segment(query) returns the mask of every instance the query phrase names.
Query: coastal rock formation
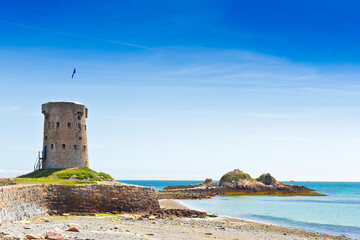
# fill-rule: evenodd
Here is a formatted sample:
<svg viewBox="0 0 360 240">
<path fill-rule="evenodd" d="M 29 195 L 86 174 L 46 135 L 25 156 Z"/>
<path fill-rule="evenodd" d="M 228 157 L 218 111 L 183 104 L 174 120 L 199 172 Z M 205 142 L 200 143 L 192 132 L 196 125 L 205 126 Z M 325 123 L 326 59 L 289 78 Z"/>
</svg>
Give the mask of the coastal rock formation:
<svg viewBox="0 0 360 240">
<path fill-rule="evenodd" d="M 190 188 L 182 189 L 162 190 L 157 190 L 157 195 L 159 199 L 202 199 L 211 198 L 215 196 L 224 194 L 224 190 L 222 188 L 216 187 L 212 187 L 214 188 Z"/>
<path fill-rule="evenodd" d="M 203 218 L 207 216 L 207 214 L 208 213 L 199 211 L 188 209 L 158 209 L 160 210 L 153 211 L 148 213 L 141 217 L 151 219 L 152 216 L 156 218 L 182 217 L 189 218 Z"/>
<path fill-rule="evenodd" d="M 190 189 L 194 188 L 201 189 L 207 188 L 218 187 L 218 184 L 214 182 L 211 178 L 207 178 L 205 181 L 199 184 L 180 185 L 176 186 L 168 186 L 163 189 L 166 190 L 171 190 L 186 189 Z"/>
<path fill-rule="evenodd" d="M 234 169 L 236 170 L 227 173 L 222 176 L 220 180 L 219 185 L 221 187 L 233 189 L 241 188 L 245 187 L 249 187 L 257 183 L 256 182 L 249 174 L 243 172 L 238 169 Z"/>
<path fill-rule="evenodd" d="M 193 199 L 210 198 L 218 195 L 227 196 L 252 195 L 267 195 L 290 196 L 326 196 L 304 186 L 288 184 L 278 182 L 270 173 L 262 174 L 258 179 L 254 179 L 248 174 L 243 172 L 238 169 L 236 169 L 227 173 L 222 176 L 219 183 L 216 183 L 210 179 L 205 180 L 203 183 L 177 186 L 171 186 L 167 187 L 162 190 L 158 190 L 157 194 L 160 199 Z"/>
<path fill-rule="evenodd" d="M 261 182 L 266 185 L 276 185 L 278 183 L 276 179 L 273 176 L 272 177 L 270 173 L 265 173 L 267 174 L 262 174 L 258 179 L 257 177 L 256 181 Z"/>
<path fill-rule="evenodd" d="M 223 195 L 231 196 L 242 195 L 269 195 L 298 196 L 302 195 L 311 196 L 325 196 L 322 194 L 316 193 L 315 190 L 307 188 L 308 187 L 297 185 L 287 184 L 277 181 L 270 173 L 262 174 L 259 178 L 255 179 L 251 178 L 251 176 L 237 169 L 227 173 L 222 177 L 220 181 L 219 186 L 223 188 L 225 193 Z"/>
<path fill-rule="evenodd" d="M 214 197 L 214 196 L 223 194 L 224 193 L 223 189 L 219 187 L 218 183 L 214 182 L 211 178 L 207 178 L 205 181 L 199 184 L 182 185 L 176 186 L 170 186 L 166 187 L 162 190 L 157 190 L 157 194 L 160 200 L 161 199 L 202 199 Z"/>
</svg>

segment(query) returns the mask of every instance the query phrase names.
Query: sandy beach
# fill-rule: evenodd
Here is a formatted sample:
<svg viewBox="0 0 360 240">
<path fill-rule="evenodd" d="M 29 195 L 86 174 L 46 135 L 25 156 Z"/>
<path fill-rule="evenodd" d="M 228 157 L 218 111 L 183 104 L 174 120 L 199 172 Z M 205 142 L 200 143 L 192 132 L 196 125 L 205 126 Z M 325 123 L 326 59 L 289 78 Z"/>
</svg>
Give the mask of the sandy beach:
<svg viewBox="0 0 360 240">
<path fill-rule="evenodd" d="M 18 224 L 4 224 L 0 227 L 1 239 L 28 239 L 24 236 L 29 235 L 44 237 L 47 231 L 55 229 L 63 234 L 66 239 L 105 239 L 109 240 L 122 239 L 217 239 L 285 239 L 291 239 L 295 240 L 299 239 L 347 239 L 349 238 L 331 236 L 329 235 L 291 229 L 246 221 L 238 219 L 225 217 L 189 218 L 171 218 L 157 219 L 153 217 L 144 218 L 140 215 L 136 214 L 125 214 L 117 216 L 53 216 L 36 219 Z M 162 207 L 170 208 L 187 208 L 174 200 L 162 200 L 160 203 Z M 71 225 L 75 226 L 80 232 L 73 232 L 67 231 Z"/>
</svg>

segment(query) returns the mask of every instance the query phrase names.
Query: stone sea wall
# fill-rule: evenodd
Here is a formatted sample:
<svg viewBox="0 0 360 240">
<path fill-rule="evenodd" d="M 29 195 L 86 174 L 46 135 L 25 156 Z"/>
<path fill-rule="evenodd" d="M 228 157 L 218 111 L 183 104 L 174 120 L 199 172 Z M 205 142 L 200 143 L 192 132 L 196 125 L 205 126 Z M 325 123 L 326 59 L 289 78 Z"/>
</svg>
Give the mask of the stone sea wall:
<svg viewBox="0 0 360 240">
<path fill-rule="evenodd" d="M 86 213 L 107 212 L 115 213 L 126 212 L 148 212 L 160 209 L 157 196 L 154 188 L 133 186 L 107 185 L 44 185 L 20 185 L 0 187 L 0 222 L 10 222 L 39 217 L 47 215 L 51 213 L 80 212 Z"/>
<path fill-rule="evenodd" d="M 47 197 L 48 187 L 45 185 L 17 185 L 13 186 L 8 186 L 0 187 L 0 222 L 9 222 L 18 221 L 24 219 L 40 217 L 48 214 L 49 209 L 48 206 Z"/>
<path fill-rule="evenodd" d="M 84 212 L 88 213 L 107 212 L 115 213 L 126 212 L 146 212 L 159 209 L 160 208 L 156 194 L 155 189 L 148 187 L 131 186 L 109 185 L 53 185 L 49 187 L 50 205 L 51 209 L 54 213 L 75 212 Z"/>
</svg>

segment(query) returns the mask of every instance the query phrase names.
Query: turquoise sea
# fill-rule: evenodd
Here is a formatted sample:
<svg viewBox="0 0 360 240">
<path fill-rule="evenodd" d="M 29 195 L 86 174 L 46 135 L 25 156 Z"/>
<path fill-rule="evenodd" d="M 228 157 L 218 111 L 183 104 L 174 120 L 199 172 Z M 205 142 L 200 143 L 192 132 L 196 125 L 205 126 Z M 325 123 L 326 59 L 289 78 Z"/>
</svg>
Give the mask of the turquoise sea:
<svg viewBox="0 0 360 240">
<path fill-rule="evenodd" d="M 266 223 L 293 228 L 331 234 L 339 236 L 342 235 L 354 238 L 360 238 L 360 182 L 285 182 L 291 184 L 299 184 L 316 190 L 330 196 L 324 197 L 279 197 L 275 196 L 225 197 L 216 197 L 211 199 L 193 200 L 178 200 L 183 204 L 195 209 L 202 210 L 211 213 Z M 172 185 L 191 184 L 200 183 L 201 181 L 134 181 L 120 180 L 123 182 L 147 186 L 152 186 L 160 189 L 166 186 Z"/>
</svg>

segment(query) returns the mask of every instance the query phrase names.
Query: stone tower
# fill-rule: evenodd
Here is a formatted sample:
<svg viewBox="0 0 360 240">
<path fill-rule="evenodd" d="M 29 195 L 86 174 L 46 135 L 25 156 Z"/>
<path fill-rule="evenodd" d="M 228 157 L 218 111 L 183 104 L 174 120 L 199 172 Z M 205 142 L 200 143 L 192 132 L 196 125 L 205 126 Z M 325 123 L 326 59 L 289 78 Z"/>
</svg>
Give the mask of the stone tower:
<svg viewBox="0 0 360 240">
<path fill-rule="evenodd" d="M 74 102 L 64 101 L 54 101 L 52 102 L 44 103 L 42 106 L 42 112 L 45 118 L 44 123 L 43 157 L 42 168 L 46 169 L 57 168 L 61 169 L 77 167 L 89 167 L 86 127 L 86 119 L 88 115 L 88 109 L 82 104 Z"/>
</svg>

